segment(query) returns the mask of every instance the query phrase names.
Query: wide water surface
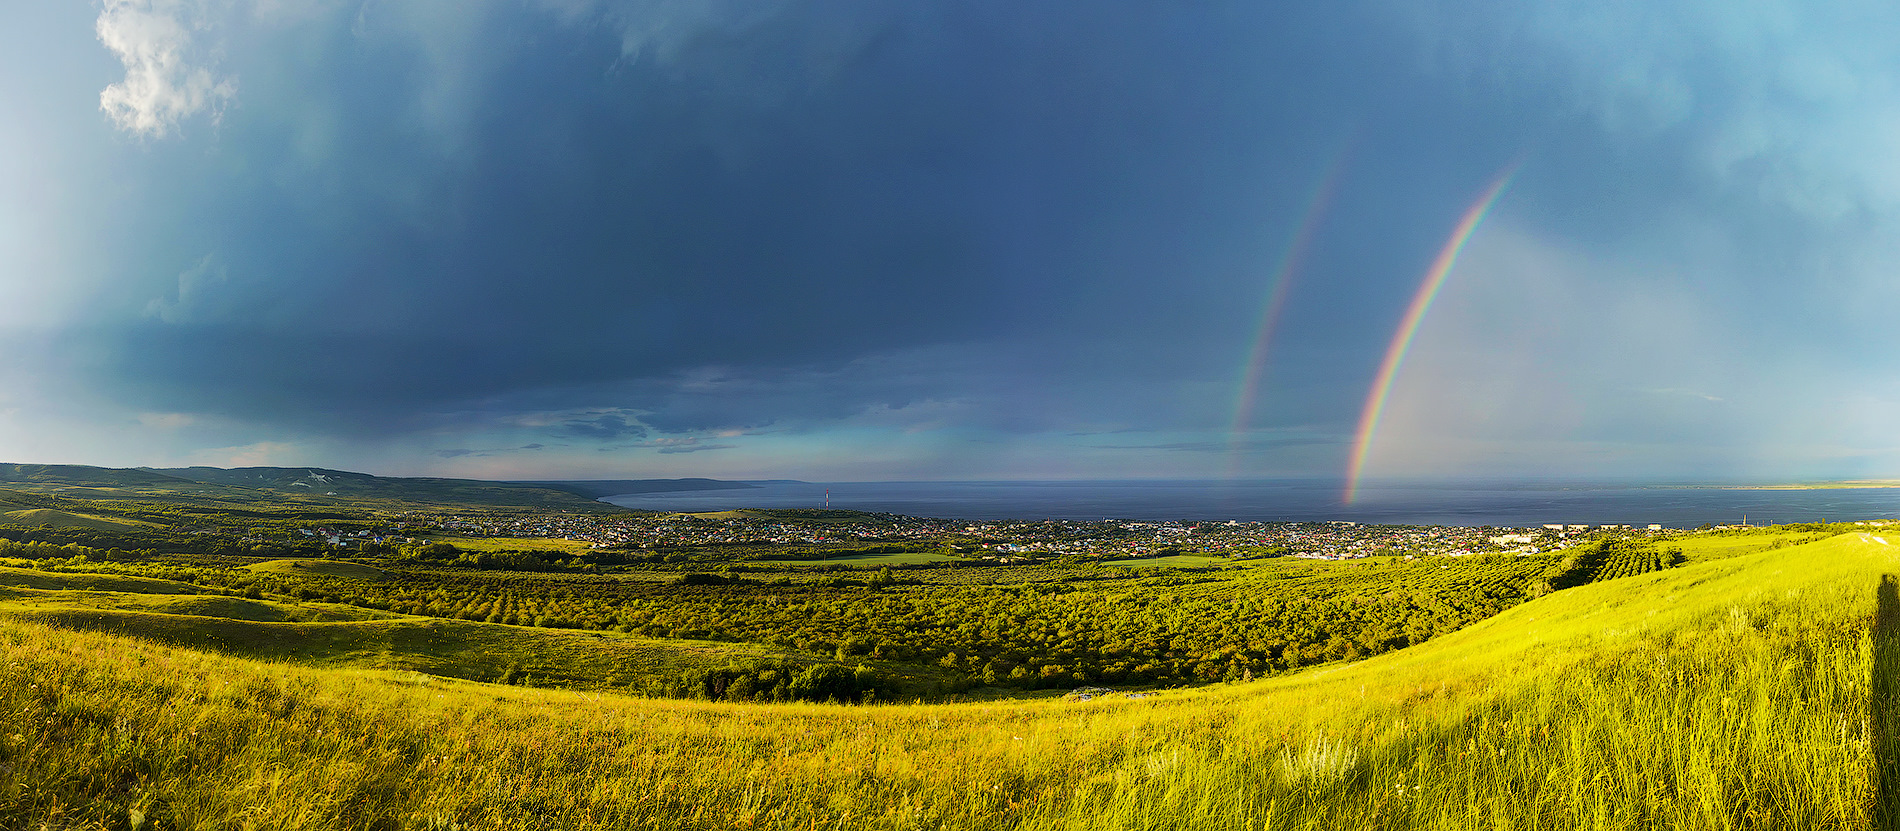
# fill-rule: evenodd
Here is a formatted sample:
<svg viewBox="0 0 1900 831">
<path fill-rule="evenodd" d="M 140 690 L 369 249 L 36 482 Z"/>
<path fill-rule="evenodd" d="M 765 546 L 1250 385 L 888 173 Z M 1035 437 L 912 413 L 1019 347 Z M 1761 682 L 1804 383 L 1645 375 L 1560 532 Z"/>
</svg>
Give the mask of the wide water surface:
<svg viewBox="0 0 1900 831">
<path fill-rule="evenodd" d="M 773 483 L 747 489 L 623 495 L 605 498 L 610 503 L 646 510 L 699 512 L 746 508 L 808 508 L 824 506 L 827 488 L 831 507 L 930 517 L 974 519 L 1081 519 L 1293 521 L 1346 520 L 1364 523 L 1523 526 L 1551 523 L 1621 523 L 1682 528 L 1746 521 L 1752 524 L 1900 517 L 1900 488 L 1773 490 L 1715 486 L 1641 485 L 1535 482 L 1466 482 L 1430 484 L 1376 484 L 1362 487 L 1353 505 L 1342 504 L 1340 483 L 1314 480 L 1165 480 L 1161 481 L 1018 481 Z"/>
</svg>

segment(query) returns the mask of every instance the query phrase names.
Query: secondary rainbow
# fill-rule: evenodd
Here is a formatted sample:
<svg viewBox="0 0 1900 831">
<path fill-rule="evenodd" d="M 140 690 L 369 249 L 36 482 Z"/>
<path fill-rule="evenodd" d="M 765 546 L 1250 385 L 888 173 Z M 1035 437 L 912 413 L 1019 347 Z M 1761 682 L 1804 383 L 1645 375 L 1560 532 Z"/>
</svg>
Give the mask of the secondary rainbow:
<svg viewBox="0 0 1900 831">
<path fill-rule="evenodd" d="M 1299 268 L 1314 235 L 1329 207 L 1335 192 L 1345 156 L 1343 152 L 1334 157 L 1307 200 L 1303 215 L 1269 282 L 1268 293 L 1250 349 L 1242 370 L 1229 437 L 1229 477 L 1238 473 L 1240 444 L 1251 419 L 1253 404 L 1257 396 L 1273 334 L 1285 303 L 1292 276 Z"/>
<path fill-rule="evenodd" d="M 1432 264 L 1392 339 L 1371 389 L 1358 424 L 1343 497 L 1344 504 L 1355 502 L 1361 476 L 1373 442 L 1387 396 L 1422 321 L 1465 245 L 1515 176 L 1519 165 L 1515 163 L 1505 169 L 1467 210 Z"/>
</svg>

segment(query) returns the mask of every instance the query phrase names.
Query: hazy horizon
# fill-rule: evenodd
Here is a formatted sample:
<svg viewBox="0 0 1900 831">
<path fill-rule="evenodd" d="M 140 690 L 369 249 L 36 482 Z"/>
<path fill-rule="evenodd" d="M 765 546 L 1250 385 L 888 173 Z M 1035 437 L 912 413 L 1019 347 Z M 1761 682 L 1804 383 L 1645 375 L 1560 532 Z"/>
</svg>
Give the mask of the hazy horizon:
<svg viewBox="0 0 1900 831">
<path fill-rule="evenodd" d="M 1185 483 L 1219 485 L 1290 484 L 1341 489 L 1348 481 L 1345 476 L 1305 475 L 1263 476 L 1138 476 L 1054 478 L 1033 476 L 944 478 L 918 477 L 886 479 L 804 479 L 766 474 L 757 475 L 707 476 L 684 473 L 669 476 L 625 475 L 583 476 L 502 476 L 470 477 L 391 473 L 369 468 L 346 468 L 325 464 L 275 464 L 267 465 L 83 465 L 105 469 L 165 471 L 193 467 L 294 469 L 305 468 L 355 473 L 388 478 L 465 478 L 497 482 L 628 481 L 700 480 L 749 483 L 852 484 L 984 484 L 988 483 L 1051 484 Z M 1764 479 L 1757 477 L 1594 477 L 1556 474 L 1542 476 L 1520 473 L 1483 475 L 1366 477 L 1360 480 L 1362 489 L 1422 489 L 1520 485 L 1542 487 L 1631 488 L 1768 488 L 1860 484 L 1872 488 L 1900 487 L 1900 478 Z M 0 461 L 4 464 L 62 465 L 79 463 Z"/>
</svg>

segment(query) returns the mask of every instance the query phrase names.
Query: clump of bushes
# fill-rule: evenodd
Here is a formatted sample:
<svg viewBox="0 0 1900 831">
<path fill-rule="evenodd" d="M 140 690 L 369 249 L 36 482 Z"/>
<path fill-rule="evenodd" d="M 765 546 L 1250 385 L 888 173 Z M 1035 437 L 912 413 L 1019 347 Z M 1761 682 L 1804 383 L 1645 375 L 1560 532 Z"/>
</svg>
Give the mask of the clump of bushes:
<svg viewBox="0 0 1900 831">
<path fill-rule="evenodd" d="M 747 701 L 800 701 L 846 703 L 859 703 L 875 695 L 878 680 L 875 671 L 863 666 L 852 668 L 833 663 L 822 663 L 803 666 L 785 661 L 770 660 L 749 664 L 732 663 L 721 667 L 689 669 L 681 674 L 678 695 L 711 700 Z"/>
</svg>

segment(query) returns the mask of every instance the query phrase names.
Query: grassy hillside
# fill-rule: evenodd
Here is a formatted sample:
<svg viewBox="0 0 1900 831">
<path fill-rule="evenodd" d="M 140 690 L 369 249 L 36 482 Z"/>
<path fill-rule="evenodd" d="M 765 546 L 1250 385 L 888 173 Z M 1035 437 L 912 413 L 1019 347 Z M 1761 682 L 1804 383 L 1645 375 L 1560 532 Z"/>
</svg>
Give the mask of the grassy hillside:
<svg viewBox="0 0 1900 831">
<path fill-rule="evenodd" d="M 218 597 L 150 602 L 133 595 L 106 598 L 14 592 L 0 594 L 0 617 L 41 623 L 72 631 L 132 633 L 149 642 L 213 650 L 234 656 L 312 666 L 405 670 L 476 681 L 514 680 L 538 685 L 590 689 L 638 690 L 649 685 L 656 694 L 689 669 L 767 658 L 785 658 L 801 664 L 813 662 L 810 658 L 745 645 L 653 639 L 615 633 L 585 633 L 399 615 L 329 613 L 303 606 Z"/>
<path fill-rule="evenodd" d="M 1823 539 L 1829 534 L 1769 528 L 1702 533 L 1671 537 L 1659 543 L 1657 547 L 1679 550 L 1687 562 L 1697 562 L 1780 548 Z"/>
<path fill-rule="evenodd" d="M 236 468 L 115 469 L 78 465 L 43 465 L 0 463 L 0 484 L 13 491 L 91 500 L 209 505 L 237 509 L 265 505 L 280 507 L 346 506 L 366 509 L 422 506 L 551 510 L 597 513 L 624 511 L 575 489 L 535 484 L 456 479 L 388 477 L 318 468 Z"/>
<path fill-rule="evenodd" d="M 336 604 L 292 604 L 211 594 L 149 594 L 117 591 L 32 589 L 0 587 L 0 614 L 86 621 L 81 628 L 101 628 L 150 636 L 161 628 L 137 625 L 143 616 L 68 614 L 99 611 L 152 613 L 161 616 L 182 616 L 263 622 L 322 622 L 396 619 L 404 616 Z M 202 625 L 205 630 L 184 638 L 167 639 L 189 645 L 200 645 L 210 641 L 210 630 L 222 625 L 205 621 L 185 622 L 189 625 Z"/>
<path fill-rule="evenodd" d="M 303 559 L 278 559 L 253 564 L 245 567 L 249 571 L 302 577 L 307 576 L 329 577 L 358 580 L 381 581 L 391 578 L 389 573 L 376 567 L 344 561 Z"/>
<path fill-rule="evenodd" d="M 180 478 L 149 470 L 105 468 L 81 465 L 18 464 L 0 463 L 0 480 L 11 482 L 86 487 L 145 487 L 160 488 L 175 487 L 185 484 Z"/>
<path fill-rule="evenodd" d="M 258 660 L 291 662 L 308 666 L 414 670 L 452 678 L 665 695 L 696 694 L 689 685 L 709 671 L 730 670 L 722 685 L 738 674 L 756 675 L 763 670 L 793 671 L 830 661 L 820 656 L 747 644 L 652 638 L 614 632 L 580 632 L 392 613 L 337 603 L 234 597 L 188 583 L 100 574 L 44 573 L 19 569 L 0 569 L 0 618 L 41 623 L 68 630 L 116 633 L 177 646 L 207 649 Z M 930 690 L 945 686 L 944 672 L 869 660 L 865 685 L 893 696 L 906 689 Z M 379 570 L 347 562 L 279 560 L 249 567 L 266 573 L 352 578 L 388 576 Z"/>
<path fill-rule="evenodd" d="M 0 566 L 0 585 L 36 589 L 61 589 L 152 594 L 198 594 L 206 591 L 202 587 L 178 581 L 109 574 L 87 573 L 61 573 Z"/>
<path fill-rule="evenodd" d="M 248 467 L 244 468 L 187 467 L 160 470 L 155 473 L 194 482 L 251 489 L 261 489 L 313 499 L 366 500 L 435 505 L 504 506 L 564 510 L 599 511 L 620 510 L 572 489 L 538 484 L 439 478 L 389 477 L 319 468 Z"/>
<path fill-rule="evenodd" d="M 46 508 L 35 508 L 0 513 L 0 522 L 19 525 L 59 528 L 82 528 L 111 531 L 134 531 L 161 527 L 155 523 L 134 520 L 114 519 L 93 515 Z"/>
<path fill-rule="evenodd" d="M 409 674 L 283 666 L 20 621 L 1 622 L 0 753 L 0 827 L 301 828 L 1215 828 L 1675 828 L 1848 829 L 1892 827 L 1893 805 L 1875 786 L 1893 780 L 1891 671 L 1900 667 L 1900 638 L 1870 631 L 1882 574 L 1900 570 L 1899 548 L 1872 534 L 1849 535 L 1554 592 L 1451 635 L 1375 658 L 1262 681 L 1131 698 L 954 705 L 853 707 L 682 702 L 450 682 Z M 1900 621 L 1900 601 L 1887 583 L 1883 619 Z"/>
</svg>

